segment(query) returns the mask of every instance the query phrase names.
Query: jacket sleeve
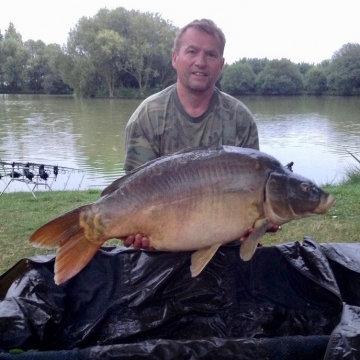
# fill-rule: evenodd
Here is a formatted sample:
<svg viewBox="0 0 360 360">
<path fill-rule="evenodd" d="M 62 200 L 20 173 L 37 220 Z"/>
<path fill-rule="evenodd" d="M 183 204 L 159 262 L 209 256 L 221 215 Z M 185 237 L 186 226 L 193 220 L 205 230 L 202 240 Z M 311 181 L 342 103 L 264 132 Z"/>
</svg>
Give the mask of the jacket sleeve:
<svg viewBox="0 0 360 360">
<path fill-rule="evenodd" d="M 142 165 L 151 160 L 155 159 L 160 156 L 157 143 L 157 139 L 146 111 L 146 106 L 140 106 L 131 117 L 125 129 L 125 156 L 124 169 L 126 173 Z"/>
</svg>

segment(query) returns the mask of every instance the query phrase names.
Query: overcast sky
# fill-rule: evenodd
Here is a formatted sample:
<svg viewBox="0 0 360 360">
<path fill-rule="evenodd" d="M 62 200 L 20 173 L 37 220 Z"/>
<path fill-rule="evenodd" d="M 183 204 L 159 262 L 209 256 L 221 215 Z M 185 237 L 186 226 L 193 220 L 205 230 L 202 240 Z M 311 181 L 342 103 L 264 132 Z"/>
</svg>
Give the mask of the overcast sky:
<svg viewBox="0 0 360 360">
<path fill-rule="evenodd" d="M 43 41 L 47 44 L 52 43 L 63 44 L 67 42 L 68 33 L 77 23 L 82 16 L 92 17 L 102 8 L 113 9 L 119 7 L 161 14 L 162 18 L 171 21 L 175 26 L 180 27 L 195 19 L 208 18 L 213 19 L 225 33 L 227 40 L 225 51 L 225 61 L 230 64 L 243 57 L 277 59 L 286 58 L 296 63 L 304 62 L 317 64 L 326 59 L 330 59 L 334 52 L 340 49 L 346 43 L 360 43 L 360 0 L 217 0 L 177 0 L 60 0 L 14 0 L 10 1 L 0 0 L 0 27 L 2 35 L 12 21 L 16 29 L 22 35 L 23 41 L 30 39 Z"/>
</svg>

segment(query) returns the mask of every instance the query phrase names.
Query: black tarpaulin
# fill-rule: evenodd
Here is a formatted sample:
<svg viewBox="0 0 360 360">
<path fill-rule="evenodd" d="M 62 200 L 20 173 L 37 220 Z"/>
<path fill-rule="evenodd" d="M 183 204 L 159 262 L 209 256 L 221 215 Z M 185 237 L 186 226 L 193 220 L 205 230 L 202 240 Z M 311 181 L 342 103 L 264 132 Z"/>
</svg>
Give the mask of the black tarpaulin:
<svg viewBox="0 0 360 360">
<path fill-rule="evenodd" d="M 251 261 L 245 263 L 239 259 L 239 246 L 222 246 L 198 278 L 190 278 L 190 252 L 176 253 L 141 251 L 122 248 L 102 247 L 90 263 L 76 276 L 61 286 L 55 285 L 53 279 L 54 256 L 42 256 L 22 260 L 0 277 L 0 359 L 225 359 L 360 359 L 360 244 L 317 244 L 312 238 L 305 238 L 303 243 L 293 242 L 273 247 L 259 247 Z M 20 350 L 26 351 L 16 356 L 12 353 Z"/>
</svg>

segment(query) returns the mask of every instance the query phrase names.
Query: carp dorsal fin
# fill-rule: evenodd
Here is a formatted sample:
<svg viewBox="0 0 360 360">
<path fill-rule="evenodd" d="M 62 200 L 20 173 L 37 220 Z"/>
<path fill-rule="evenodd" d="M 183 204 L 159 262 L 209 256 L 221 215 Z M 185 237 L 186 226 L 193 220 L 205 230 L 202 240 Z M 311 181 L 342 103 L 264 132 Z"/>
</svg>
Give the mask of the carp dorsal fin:
<svg viewBox="0 0 360 360">
<path fill-rule="evenodd" d="M 187 149 L 181 150 L 173 154 L 164 155 L 158 158 L 156 158 L 147 162 L 132 170 L 125 175 L 115 180 L 109 185 L 101 192 L 100 197 L 102 197 L 106 195 L 109 195 L 115 191 L 120 187 L 122 183 L 135 174 L 141 170 L 149 166 L 155 162 L 160 161 L 171 156 L 176 154 L 180 154 L 190 152 L 195 149 L 192 148 L 191 149 Z"/>
<path fill-rule="evenodd" d="M 123 176 L 115 180 L 109 185 L 101 192 L 100 197 L 104 196 L 109 195 L 115 191 L 120 187 L 122 183 L 139 171 L 144 168 L 148 166 L 154 162 L 158 160 L 159 159 L 154 159 L 130 171 L 130 172 Z"/>
<path fill-rule="evenodd" d="M 141 170 L 149 166 L 155 162 L 160 161 L 163 159 L 176 155 L 184 154 L 197 151 L 210 150 L 221 150 L 223 146 L 215 146 L 209 147 L 199 146 L 191 147 L 180 150 L 174 153 L 168 154 L 155 159 L 151 160 L 140 166 L 132 170 L 125 175 L 119 178 L 114 181 L 109 185 L 101 192 L 100 197 L 107 195 L 109 195 L 115 191 L 120 187 L 122 183 L 128 179 L 128 177 L 132 176 Z"/>
<path fill-rule="evenodd" d="M 198 250 L 193 253 L 191 257 L 191 266 L 190 268 L 191 272 L 191 276 L 194 277 L 198 276 L 212 258 L 218 249 L 221 245 L 222 244 L 216 244 L 209 247 Z"/>
<path fill-rule="evenodd" d="M 253 256 L 256 250 L 258 244 L 261 238 L 265 233 L 267 229 L 268 225 L 268 220 L 266 219 L 259 219 L 255 222 L 254 229 L 246 239 L 245 239 L 240 248 L 240 258 L 244 261 L 249 261 Z"/>
</svg>

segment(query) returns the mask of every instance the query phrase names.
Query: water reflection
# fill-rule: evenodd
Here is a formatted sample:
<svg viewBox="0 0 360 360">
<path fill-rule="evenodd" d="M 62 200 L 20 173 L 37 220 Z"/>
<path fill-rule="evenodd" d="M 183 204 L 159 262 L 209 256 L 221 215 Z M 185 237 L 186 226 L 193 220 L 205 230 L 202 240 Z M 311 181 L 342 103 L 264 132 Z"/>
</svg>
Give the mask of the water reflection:
<svg viewBox="0 0 360 360">
<path fill-rule="evenodd" d="M 121 175 L 124 157 L 124 129 L 129 118 L 140 102 L 139 100 L 77 99 L 70 96 L 0 95 L 0 159 L 4 162 L 31 162 L 68 167 L 76 170 L 60 175 L 50 186 L 55 190 L 72 189 L 102 188 Z M 305 97 L 241 97 L 242 101 L 249 107 L 256 119 L 259 129 L 261 149 L 266 152 L 275 156 L 284 164 L 294 160 L 294 171 L 313 179 L 319 184 L 340 181 L 347 167 L 357 162 L 344 150 L 347 149 L 355 154 L 360 154 L 360 98 L 354 97 L 345 98 L 337 97 Z M 7 191 L 27 190 L 26 185 L 13 181 Z M 3 177 L 0 181 L 0 192 L 5 188 L 9 178 Z M 0 167 L 0 174 L 4 175 L 6 171 Z"/>
<path fill-rule="evenodd" d="M 312 179 L 321 184 L 328 182 L 336 183 L 342 180 L 348 168 L 356 164 L 346 150 L 356 154 L 360 149 L 360 98 L 356 97 L 265 97 L 259 98 L 251 97 L 242 99 L 253 112 L 258 124 L 260 136 L 261 149 L 275 156 L 283 163 L 294 161 L 294 171 Z"/>
<path fill-rule="evenodd" d="M 63 166 L 81 170 L 80 173 L 73 171 L 67 184 L 67 189 L 77 189 L 81 181 L 81 190 L 91 187 L 102 188 L 116 178 L 122 175 L 123 160 L 124 156 L 123 143 L 125 125 L 129 117 L 140 102 L 137 100 L 79 99 L 63 96 L 39 96 L 16 95 L 12 96 L 3 96 L 0 102 L 0 157 L 3 161 L 32 162 Z M 62 190 L 68 174 L 60 175 L 51 188 Z M 12 184 L 9 190 L 26 189 L 23 184 Z M 82 179 L 82 171 L 86 171 L 86 177 Z M 0 191 L 2 185 L 0 180 Z"/>
</svg>

